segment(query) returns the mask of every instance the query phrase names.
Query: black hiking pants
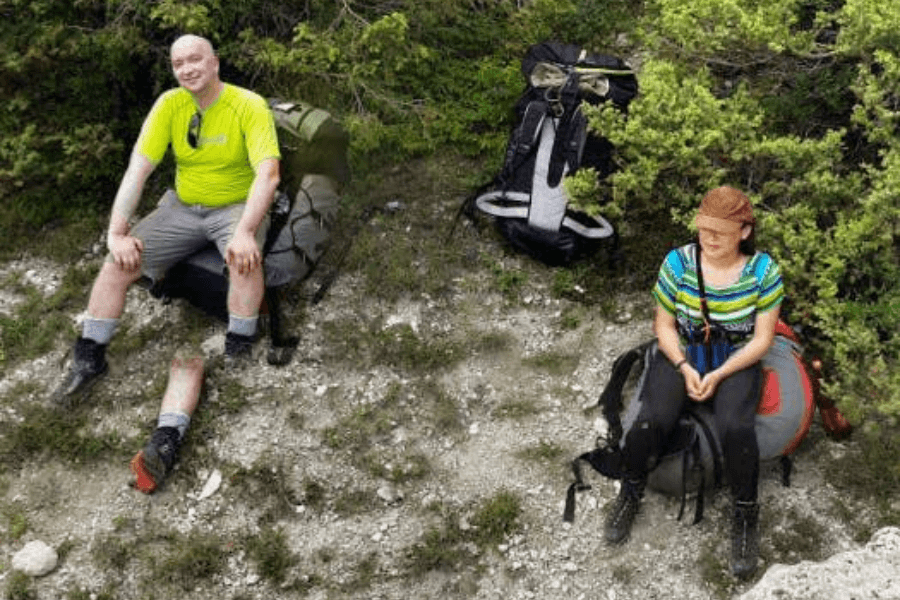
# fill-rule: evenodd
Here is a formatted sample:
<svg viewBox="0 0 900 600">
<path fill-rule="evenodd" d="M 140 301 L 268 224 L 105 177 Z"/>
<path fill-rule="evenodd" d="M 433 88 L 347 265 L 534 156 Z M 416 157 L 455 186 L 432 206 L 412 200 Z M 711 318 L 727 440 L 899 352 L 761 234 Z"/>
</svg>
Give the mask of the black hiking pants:
<svg viewBox="0 0 900 600">
<path fill-rule="evenodd" d="M 756 408 L 760 397 L 762 373 L 759 363 L 735 373 L 720 383 L 713 397 L 704 404 L 712 404 L 718 438 L 723 448 L 725 474 L 734 498 L 740 501 L 756 501 L 759 475 L 759 451 L 755 429 Z M 666 442 L 676 426 L 683 411 L 694 402 L 687 396 L 684 378 L 661 351 L 657 351 L 650 365 L 642 392 L 641 407 L 637 419 L 626 436 L 623 451 L 623 460 L 626 478 L 643 481 L 667 451 Z"/>
</svg>

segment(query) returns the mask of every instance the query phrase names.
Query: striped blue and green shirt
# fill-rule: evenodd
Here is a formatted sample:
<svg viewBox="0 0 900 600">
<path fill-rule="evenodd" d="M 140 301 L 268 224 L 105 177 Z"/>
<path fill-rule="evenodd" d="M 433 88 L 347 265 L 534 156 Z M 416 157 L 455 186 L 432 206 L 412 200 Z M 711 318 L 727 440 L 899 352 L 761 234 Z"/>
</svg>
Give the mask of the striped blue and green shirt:
<svg viewBox="0 0 900 600">
<path fill-rule="evenodd" d="M 753 335 L 756 315 L 771 310 L 780 305 L 784 298 L 784 290 L 779 268 L 767 253 L 757 252 L 748 260 L 736 283 L 721 288 L 705 285 L 706 296 L 711 319 L 726 332 L 729 339 L 736 345 L 741 345 Z M 703 320 L 697 274 L 696 244 L 689 244 L 669 252 L 662 264 L 657 282 L 652 293 L 660 307 L 675 316 L 678 330 L 684 344 L 688 341 L 692 334 L 702 330 Z"/>
</svg>

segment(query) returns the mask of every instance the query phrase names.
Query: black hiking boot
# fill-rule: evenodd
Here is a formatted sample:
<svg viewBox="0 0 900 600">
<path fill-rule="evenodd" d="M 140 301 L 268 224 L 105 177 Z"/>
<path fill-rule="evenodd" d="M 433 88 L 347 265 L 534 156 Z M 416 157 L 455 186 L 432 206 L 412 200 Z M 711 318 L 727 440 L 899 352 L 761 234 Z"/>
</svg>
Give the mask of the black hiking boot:
<svg viewBox="0 0 900 600">
<path fill-rule="evenodd" d="M 181 443 L 181 437 L 177 428 L 171 427 L 159 427 L 154 431 L 148 444 L 131 460 L 130 467 L 135 477 L 135 487 L 142 492 L 149 494 L 154 492 L 163 482 L 172 469 L 176 460 Z"/>
<path fill-rule="evenodd" d="M 734 576 L 741 579 L 745 579 L 749 577 L 756 571 L 758 559 L 758 504 L 754 502 L 747 502 L 735 501 L 732 529 L 732 562 L 731 569 Z"/>
<path fill-rule="evenodd" d="M 225 339 L 225 359 L 226 365 L 234 366 L 248 362 L 251 357 L 255 336 L 247 336 L 227 331 Z"/>
<path fill-rule="evenodd" d="M 646 481 L 623 479 L 619 494 L 614 503 L 605 523 L 604 535 L 607 542 L 611 544 L 619 544 L 628 539 L 635 518 L 638 512 Z"/>
<path fill-rule="evenodd" d="M 105 358 L 106 345 L 98 343 L 90 339 L 79 337 L 76 341 L 73 348 L 73 358 L 68 372 L 63 380 L 53 393 L 51 397 L 53 404 L 65 408 L 70 408 L 76 400 L 85 397 L 92 386 L 104 375 L 108 372 L 108 364 Z"/>
</svg>

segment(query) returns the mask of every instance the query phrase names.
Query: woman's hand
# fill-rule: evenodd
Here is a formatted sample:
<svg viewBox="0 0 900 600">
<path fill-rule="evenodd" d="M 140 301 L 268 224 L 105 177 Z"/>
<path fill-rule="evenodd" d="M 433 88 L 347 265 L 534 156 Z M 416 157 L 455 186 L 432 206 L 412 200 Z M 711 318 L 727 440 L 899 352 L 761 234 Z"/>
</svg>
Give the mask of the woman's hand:
<svg viewBox="0 0 900 600">
<path fill-rule="evenodd" d="M 688 397 L 695 401 L 702 401 L 700 397 L 702 386 L 702 378 L 694 367 L 687 362 L 680 367 L 680 371 L 684 377 L 685 383 L 685 387 Z"/>
<path fill-rule="evenodd" d="M 722 373 L 718 369 L 708 373 L 700 379 L 695 395 L 688 390 L 689 397 L 698 402 L 703 402 L 709 400 L 714 394 L 719 384 L 724 378 Z"/>
</svg>

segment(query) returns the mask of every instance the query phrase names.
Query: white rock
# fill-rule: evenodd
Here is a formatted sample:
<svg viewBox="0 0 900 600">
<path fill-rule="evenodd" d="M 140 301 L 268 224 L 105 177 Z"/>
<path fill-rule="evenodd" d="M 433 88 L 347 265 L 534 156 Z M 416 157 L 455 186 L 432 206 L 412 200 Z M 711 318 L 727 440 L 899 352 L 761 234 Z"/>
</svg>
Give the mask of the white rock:
<svg viewBox="0 0 900 600">
<path fill-rule="evenodd" d="M 220 487 L 222 480 L 221 472 L 216 468 L 211 474 L 197 498 L 199 502 L 213 495 Z"/>
<path fill-rule="evenodd" d="M 837 554 L 821 563 L 806 561 L 791 566 L 778 564 L 772 566 L 752 589 L 740 597 L 740 600 L 828 600 L 834 598 L 852 598 L 856 600 L 870 600 L 900 597 L 900 527 L 889 527 L 877 531 L 868 544 L 863 548 Z"/>
<path fill-rule="evenodd" d="M 13 569 L 21 571 L 26 574 L 35 577 L 39 577 L 48 574 L 57 566 L 58 558 L 57 552 L 53 548 L 41 541 L 30 541 L 22 549 L 13 556 L 12 563 Z"/>
</svg>

